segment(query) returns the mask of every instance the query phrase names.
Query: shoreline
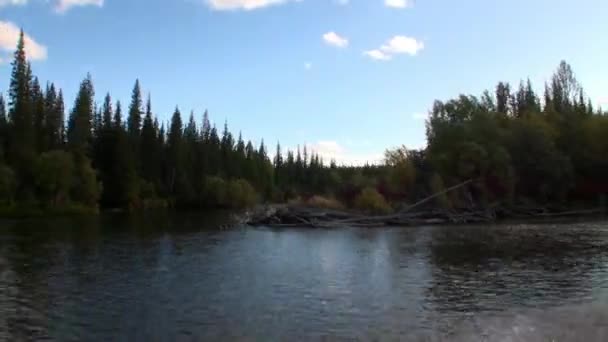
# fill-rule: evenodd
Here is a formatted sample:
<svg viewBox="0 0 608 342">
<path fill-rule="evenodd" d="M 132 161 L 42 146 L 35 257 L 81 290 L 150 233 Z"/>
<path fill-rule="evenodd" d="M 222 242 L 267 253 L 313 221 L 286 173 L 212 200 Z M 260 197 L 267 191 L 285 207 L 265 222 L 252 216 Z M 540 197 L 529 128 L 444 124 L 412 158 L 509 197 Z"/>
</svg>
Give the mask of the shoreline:
<svg viewBox="0 0 608 342">
<path fill-rule="evenodd" d="M 243 223 L 255 227 L 263 226 L 273 228 L 307 227 L 312 228 L 332 228 L 355 227 L 365 228 L 404 227 L 436 225 L 491 224 L 506 222 L 555 222 L 569 220 L 601 218 L 606 217 L 606 210 L 602 208 L 588 208 L 584 209 L 561 211 L 542 210 L 525 212 L 518 212 L 511 209 L 500 208 L 472 210 L 468 209 L 452 210 L 447 210 L 435 208 L 423 210 L 397 212 L 387 215 L 368 215 L 362 212 L 347 210 L 339 210 L 297 205 L 279 204 L 273 204 L 259 207 L 245 213 L 242 219 Z"/>
</svg>

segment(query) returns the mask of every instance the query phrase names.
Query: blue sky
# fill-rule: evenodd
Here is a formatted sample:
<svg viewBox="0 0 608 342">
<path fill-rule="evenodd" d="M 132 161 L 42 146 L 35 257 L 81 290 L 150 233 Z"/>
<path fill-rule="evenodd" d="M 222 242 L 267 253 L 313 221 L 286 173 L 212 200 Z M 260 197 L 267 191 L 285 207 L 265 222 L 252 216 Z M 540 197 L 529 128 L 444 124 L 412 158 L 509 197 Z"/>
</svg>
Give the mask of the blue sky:
<svg viewBox="0 0 608 342">
<path fill-rule="evenodd" d="M 325 155 L 347 162 L 378 159 L 385 148 L 404 144 L 409 147 L 421 147 L 425 142 L 424 115 L 436 99 L 447 99 L 462 93 L 479 94 L 501 80 L 515 82 L 529 76 L 539 89 L 563 58 L 571 64 L 593 101 L 608 106 L 608 19 L 608 0 L 520 0 L 500 1 L 478 0 L 292 0 L 0 0 L 0 91 L 6 92 L 10 70 L 10 52 L 14 48 L 15 28 L 23 27 L 30 40 L 34 71 L 43 81 L 52 80 L 65 90 L 67 106 L 71 106 L 78 84 L 88 71 L 92 73 L 99 101 L 107 91 L 127 105 L 135 78 L 139 78 L 145 91 L 151 93 L 155 114 L 167 121 L 177 103 L 185 115 L 193 109 L 198 119 L 207 108 L 213 120 L 220 125 L 227 119 L 233 132 L 242 130 L 245 137 L 257 141 L 262 138 L 273 147 L 278 139 L 283 146 L 310 145 Z"/>
</svg>

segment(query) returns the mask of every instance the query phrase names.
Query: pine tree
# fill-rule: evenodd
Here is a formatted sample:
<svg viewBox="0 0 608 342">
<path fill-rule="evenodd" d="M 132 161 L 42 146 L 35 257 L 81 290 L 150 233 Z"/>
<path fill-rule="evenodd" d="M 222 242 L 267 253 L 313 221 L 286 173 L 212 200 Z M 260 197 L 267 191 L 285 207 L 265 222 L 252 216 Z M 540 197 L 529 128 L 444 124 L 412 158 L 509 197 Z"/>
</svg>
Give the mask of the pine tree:
<svg viewBox="0 0 608 342">
<path fill-rule="evenodd" d="M 177 184 L 181 175 L 179 174 L 182 170 L 182 150 L 183 126 L 180 112 L 177 106 L 172 117 L 168 135 L 168 176 L 169 178 L 167 184 L 171 194 L 176 195 L 176 191 L 179 190 Z"/>
<path fill-rule="evenodd" d="M 9 113 L 11 128 L 9 143 L 9 158 L 21 168 L 31 166 L 25 159 L 31 159 L 35 149 L 34 138 L 34 131 L 30 105 L 30 85 L 31 69 L 27 64 L 25 49 L 24 33 L 21 29 L 17 46 L 12 64 L 12 69 L 9 92 Z M 17 170 L 19 174 L 21 170 Z"/>
<path fill-rule="evenodd" d="M 122 110 L 120 101 L 117 101 L 116 106 L 114 117 L 114 126 L 119 129 L 122 129 L 123 127 Z"/>
<path fill-rule="evenodd" d="M 45 106 L 44 95 L 41 88 L 39 81 L 37 77 L 33 78 L 33 79 L 30 91 L 31 106 L 33 115 L 34 125 L 34 135 L 36 143 L 36 149 L 39 154 L 47 150 L 45 127 Z"/>
<path fill-rule="evenodd" d="M 110 129 L 112 126 L 112 119 L 113 113 L 112 102 L 111 97 L 109 93 L 107 93 L 104 99 L 104 102 L 102 106 L 102 125 L 104 129 Z"/>
<path fill-rule="evenodd" d="M 85 155 L 88 151 L 92 136 L 92 123 L 94 112 L 94 90 L 91 75 L 89 74 L 82 82 L 71 113 L 68 124 L 68 143 L 72 151 L 80 154 Z"/>
<path fill-rule="evenodd" d="M 46 114 L 44 123 L 45 127 L 46 139 L 45 139 L 49 150 L 59 149 L 62 145 L 63 141 L 62 137 L 63 125 L 63 114 L 58 104 L 58 97 L 55 85 L 51 83 L 52 84 L 48 85 L 45 92 L 44 109 Z"/>
<path fill-rule="evenodd" d="M 142 106 L 142 97 L 141 93 L 139 80 L 136 80 L 132 93 L 131 102 L 129 108 L 129 112 L 127 122 L 127 128 L 130 139 L 132 144 L 136 143 L 139 139 L 141 126 Z"/>
<path fill-rule="evenodd" d="M 505 114 L 509 114 L 509 105 L 511 97 L 510 89 L 510 85 L 507 83 L 499 82 L 496 89 L 496 104 L 497 112 Z"/>
<path fill-rule="evenodd" d="M 58 93 L 57 100 L 55 106 L 55 110 L 56 124 L 59 125 L 57 147 L 62 146 L 66 143 L 67 139 L 67 135 L 65 121 L 65 106 L 63 94 L 63 91 L 60 89 Z"/>
<path fill-rule="evenodd" d="M 158 182 L 159 175 L 157 169 L 159 165 L 159 161 L 157 159 L 159 152 L 156 148 L 157 133 L 154 128 L 153 114 L 151 108 L 151 100 L 149 95 L 148 97 L 146 107 L 146 111 L 141 131 L 141 145 L 140 154 L 142 170 L 142 178 L 150 182 Z"/>
<path fill-rule="evenodd" d="M 7 147 L 8 133 L 8 122 L 7 118 L 5 104 L 4 97 L 0 92 L 0 162 L 1 164 L 4 160 Z"/>
</svg>

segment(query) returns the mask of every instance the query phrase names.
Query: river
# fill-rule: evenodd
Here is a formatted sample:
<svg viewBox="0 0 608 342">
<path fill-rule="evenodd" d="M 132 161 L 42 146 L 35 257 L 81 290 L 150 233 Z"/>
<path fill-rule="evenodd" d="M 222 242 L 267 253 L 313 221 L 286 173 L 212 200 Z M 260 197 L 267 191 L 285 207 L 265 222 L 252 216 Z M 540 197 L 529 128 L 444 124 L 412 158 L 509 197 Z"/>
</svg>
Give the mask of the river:
<svg viewBox="0 0 608 342">
<path fill-rule="evenodd" d="M 224 217 L 220 214 L 141 217 L 104 216 L 96 218 L 0 221 L 0 340 L 169 341 L 218 340 L 359 340 L 466 341 L 608 341 L 608 222 L 593 222 L 373 229 L 337 229 L 333 230 L 242 228 L 220 230 Z"/>
</svg>

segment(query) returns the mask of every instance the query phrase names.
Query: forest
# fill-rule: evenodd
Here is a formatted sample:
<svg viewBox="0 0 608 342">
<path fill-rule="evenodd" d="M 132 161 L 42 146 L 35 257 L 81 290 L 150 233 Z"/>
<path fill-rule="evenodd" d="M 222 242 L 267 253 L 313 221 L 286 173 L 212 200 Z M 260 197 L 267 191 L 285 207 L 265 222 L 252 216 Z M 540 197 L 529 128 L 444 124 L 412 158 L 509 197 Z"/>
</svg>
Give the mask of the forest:
<svg viewBox="0 0 608 342">
<path fill-rule="evenodd" d="M 269 148 L 263 141 L 257 146 L 232 133 L 226 123 L 218 130 L 205 111 L 199 123 L 194 112 L 184 116 L 177 106 L 168 123 L 160 122 L 154 113 L 150 97 L 143 98 L 139 81 L 135 81 L 130 102 L 126 107 L 106 94 L 98 104 L 91 74 L 87 75 L 81 83 L 73 105 L 66 109 L 62 90 L 49 82 L 43 86 L 28 63 L 22 32 L 14 57 L 8 93 L 0 98 L 0 214 L 25 209 L 55 212 L 96 212 L 101 209 L 133 210 L 159 208 L 194 210 L 208 208 L 243 208 L 257 203 L 297 201 L 333 207 L 354 207 L 365 211 L 386 213 L 405 203 L 410 203 L 467 180 L 473 180 L 469 185 L 435 198 L 433 205 L 446 208 L 498 205 L 508 206 L 527 205 L 578 207 L 604 205 L 608 184 L 608 116 L 599 108 L 595 109 L 566 61 L 561 63 L 540 97 L 529 80 L 514 87 L 503 82 L 480 96 L 462 95 L 447 101 L 435 101 L 426 120 L 427 148 L 412 151 L 402 147 L 387 150 L 383 164 L 358 166 L 341 165 L 325 160 L 306 148 L 283 151 L 280 144 Z"/>
</svg>

